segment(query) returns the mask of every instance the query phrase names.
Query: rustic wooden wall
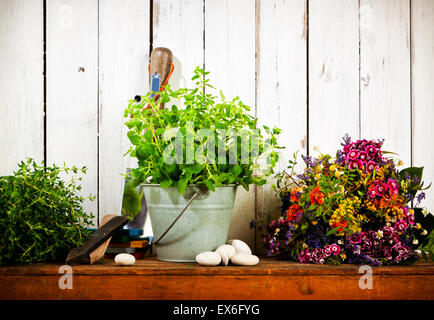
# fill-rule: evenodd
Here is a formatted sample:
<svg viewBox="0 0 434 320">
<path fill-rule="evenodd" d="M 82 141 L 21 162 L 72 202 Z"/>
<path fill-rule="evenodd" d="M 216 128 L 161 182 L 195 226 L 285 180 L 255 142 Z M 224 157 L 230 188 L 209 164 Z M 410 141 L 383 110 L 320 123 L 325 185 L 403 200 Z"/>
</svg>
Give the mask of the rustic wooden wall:
<svg viewBox="0 0 434 320">
<path fill-rule="evenodd" d="M 313 154 L 316 145 L 324 152 L 333 152 L 339 145 L 339 140 L 346 132 L 355 138 L 386 138 L 385 149 L 398 152 L 405 165 L 425 165 L 425 180 L 434 181 L 434 146 L 431 140 L 434 136 L 434 1 L 430 0 L 194 0 L 103 0 L 1 0 L 0 5 L 0 60 L 2 64 L 0 76 L 0 174 L 10 174 L 16 167 L 16 163 L 27 156 L 50 163 L 85 165 L 89 168 L 82 192 L 97 195 L 97 201 L 86 203 L 86 209 L 95 215 L 95 225 L 105 213 L 119 212 L 122 186 L 121 172 L 135 163 L 121 156 L 128 148 L 123 121 L 123 111 L 129 99 L 148 90 L 147 66 L 151 48 L 165 45 L 174 52 L 176 68 L 171 82 L 174 87 L 190 85 L 193 67 L 200 65 L 211 71 L 211 81 L 229 97 L 237 95 L 248 104 L 261 123 L 282 128 L 281 144 L 285 146 L 278 169 L 284 168 L 289 157 L 296 151 Z M 240 188 L 229 236 L 246 240 L 250 245 L 260 247 L 259 239 L 247 225 L 251 220 L 265 213 L 276 213 L 278 203 L 269 185 L 246 192 Z M 429 190 L 425 206 L 434 211 L 434 190 Z"/>
</svg>

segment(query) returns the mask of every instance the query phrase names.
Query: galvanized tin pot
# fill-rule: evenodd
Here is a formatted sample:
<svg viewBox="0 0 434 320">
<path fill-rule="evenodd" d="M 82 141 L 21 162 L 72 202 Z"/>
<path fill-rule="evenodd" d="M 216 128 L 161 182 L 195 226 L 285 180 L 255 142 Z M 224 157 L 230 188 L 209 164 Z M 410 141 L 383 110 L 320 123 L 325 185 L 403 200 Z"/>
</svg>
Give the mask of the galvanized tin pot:
<svg viewBox="0 0 434 320">
<path fill-rule="evenodd" d="M 213 192 L 200 193 L 180 218 L 156 246 L 157 256 L 159 260 L 178 262 L 194 262 L 197 254 L 206 251 L 213 251 L 227 241 L 230 219 L 232 214 L 236 192 L 236 185 L 226 185 L 218 188 Z M 171 187 L 164 189 L 158 185 L 148 184 L 143 186 L 154 236 L 154 240 L 159 239 L 181 212 L 198 189 L 196 186 L 189 186 L 184 194 L 180 195 L 177 188 Z"/>
</svg>

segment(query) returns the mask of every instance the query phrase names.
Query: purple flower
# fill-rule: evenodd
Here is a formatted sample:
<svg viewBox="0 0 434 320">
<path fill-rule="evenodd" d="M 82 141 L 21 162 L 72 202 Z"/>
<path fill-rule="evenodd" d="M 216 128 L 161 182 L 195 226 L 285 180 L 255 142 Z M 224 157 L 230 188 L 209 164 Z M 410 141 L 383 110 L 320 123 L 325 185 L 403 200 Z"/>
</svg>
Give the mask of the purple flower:
<svg viewBox="0 0 434 320">
<path fill-rule="evenodd" d="M 352 235 L 350 239 L 350 243 L 355 244 L 360 244 L 362 240 L 362 239 L 361 235 L 357 232 L 356 233 Z"/>
<path fill-rule="evenodd" d="M 343 139 L 342 137 L 343 143 L 341 143 L 342 146 L 349 145 L 351 142 L 351 138 L 347 132 L 343 137 Z"/>
<path fill-rule="evenodd" d="M 251 229 L 256 227 L 256 221 L 255 220 L 251 220 L 249 224 L 249 225 Z"/>
<path fill-rule="evenodd" d="M 418 206 L 422 200 L 424 200 L 426 195 L 425 194 L 424 192 L 421 192 L 416 196 L 417 202 L 416 206 Z"/>
</svg>

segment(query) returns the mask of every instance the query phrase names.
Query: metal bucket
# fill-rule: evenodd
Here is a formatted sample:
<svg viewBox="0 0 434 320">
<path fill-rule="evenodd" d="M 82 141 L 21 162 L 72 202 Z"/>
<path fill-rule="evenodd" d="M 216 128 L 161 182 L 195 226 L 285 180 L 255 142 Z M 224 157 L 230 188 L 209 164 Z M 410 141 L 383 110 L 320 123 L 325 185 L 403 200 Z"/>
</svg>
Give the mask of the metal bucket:
<svg viewBox="0 0 434 320">
<path fill-rule="evenodd" d="M 236 189 L 236 185 L 226 185 L 218 188 L 213 192 L 200 193 L 180 218 L 156 246 L 158 260 L 178 262 L 194 262 L 197 254 L 206 251 L 213 251 L 219 246 L 227 242 L 229 226 L 234 204 Z M 195 186 L 189 186 L 184 194 L 180 195 L 175 187 L 164 189 L 157 185 L 148 184 L 143 186 L 155 240 L 159 239 L 185 207 L 190 199 L 199 189 Z"/>
</svg>

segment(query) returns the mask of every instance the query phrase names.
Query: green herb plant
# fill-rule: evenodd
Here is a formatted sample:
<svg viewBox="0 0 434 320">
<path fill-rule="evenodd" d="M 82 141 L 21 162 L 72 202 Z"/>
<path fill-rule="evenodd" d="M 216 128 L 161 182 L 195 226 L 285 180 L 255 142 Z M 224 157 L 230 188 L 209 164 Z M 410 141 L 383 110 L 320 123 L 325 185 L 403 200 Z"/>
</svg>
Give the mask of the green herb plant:
<svg viewBox="0 0 434 320">
<path fill-rule="evenodd" d="M 28 159 L 18 164 L 19 169 L 10 176 L 0 176 L 0 264 L 28 264 L 36 262 L 65 260 L 67 254 L 70 249 L 77 247 L 87 238 L 90 232 L 86 229 L 90 226 L 93 216 L 85 213 L 82 208 L 82 202 L 86 199 L 94 200 L 94 197 L 85 198 L 76 194 L 82 189 L 79 183 L 82 177 L 74 178 L 74 175 L 69 182 L 65 182 L 61 177 L 72 173 L 75 174 L 86 173 L 86 166 L 80 169 L 75 167 L 69 168 L 56 166 L 46 167 L 37 165 L 33 159 Z"/>
<path fill-rule="evenodd" d="M 138 168 L 131 170 L 134 185 L 145 183 L 160 184 L 161 188 L 176 187 L 181 195 L 185 192 L 187 185 L 198 185 L 213 191 L 218 187 L 227 184 L 242 185 L 247 191 L 250 184 L 261 185 L 266 183 L 266 177 L 273 173 L 273 169 L 278 161 L 278 149 L 277 138 L 281 130 L 277 128 L 270 129 L 267 125 L 259 128 L 257 119 L 249 114 L 250 108 L 237 97 L 228 101 L 220 90 L 219 98 L 211 93 L 216 90 L 206 77 L 209 73 L 197 67 L 192 78 L 196 85 L 193 89 L 182 88 L 177 90 L 172 90 L 169 85 L 165 87 L 157 101 L 148 94 L 143 96 L 140 103 L 131 99 L 124 113 L 128 130 L 127 136 L 133 145 L 127 154 L 138 159 Z M 161 108 L 161 103 L 165 103 L 166 108 Z"/>
</svg>

